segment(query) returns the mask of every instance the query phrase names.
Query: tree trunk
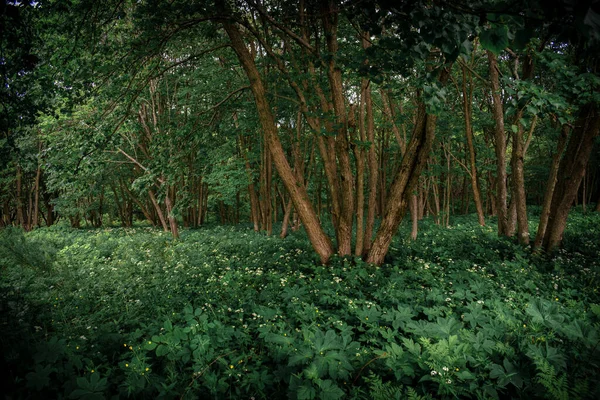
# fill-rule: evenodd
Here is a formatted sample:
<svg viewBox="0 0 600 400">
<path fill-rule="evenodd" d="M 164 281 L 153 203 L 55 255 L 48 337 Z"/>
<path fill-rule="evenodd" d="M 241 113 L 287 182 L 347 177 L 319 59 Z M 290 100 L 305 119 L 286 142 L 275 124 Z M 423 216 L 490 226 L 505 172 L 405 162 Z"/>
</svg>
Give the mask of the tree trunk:
<svg viewBox="0 0 600 400">
<path fill-rule="evenodd" d="M 291 199 L 290 199 L 285 207 L 285 211 L 283 220 L 282 225 L 280 236 L 283 239 L 287 237 L 288 233 L 288 229 L 292 208 L 293 210 L 293 205 Z"/>
<path fill-rule="evenodd" d="M 390 188 L 381 224 L 366 259 L 367 262 L 379 265 L 383 263 L 393 237 L 404 216 L 407 204 L 415 189 L 422 171 L 427 162 L 434 141 L 437 116 L 426 113 L 425 104 L 419 101 L 413 133 L 400 167 Z M 449 67 L 442 69 L 440 76 L 440 82 L 445 85 L 449 76 Z"/>
<path fill-rule="evenodd" d="M 511 161 L 512 169 L 512 187 L 516 212 L 517 222 L 517 234 L 519 243 L 525 246 L 529 244 L 529 238 L 528 221 L 526 207 L 526 199 L 524 175 L 524 166 L 523 127 L 519 120 L 522 116 L 522 112 L 518 112 L 516 117 L 517 121 L 517 131 L 514 135 L 513 140 L 513 145 Z"/>
<path fill-rule="evenodd" d="M 471 74 L 469 74 L 469 90 L 467 93 L 466 84 L 466 68 L 463 64 L 462 68 L 463 76 L 463 85 L 462 87 L 466 137 L 469 154 L 469 161 L 470 171 L 469 175 L 471 183 L 478 220 L 478 221 L 481 226 L 485 226 L 485 222 L 483 206 L 480 193 L 478 175 L 476 165 L 476 156 L 473 142 L 472 119 L 472 103 L 473 87 L 474 87 Z"/>
<path fill-rule="evenodd" d="M 16 196 L 17 218 L 17 225 L 23 227 L 24 227 L 25 223 L 24 213 L 23 209 L 22 192 L 22 171 L 21 167 L 17 164 L 16 175 Z"/>
<path fill-rule="evenodd" d="M 174 188 L 167 187 L 165 195 L 165 203 L 167 215 L 168 220 L 171 233 L 174 239 L 178 239 L 179 237 L 178 224 L 176 218 L 173 213 L 173 208 L 174 204 L 173 204 L 175 196 L 175 192 Z"/>
<path fill-rule="evenodd" d="M 295 208 L 297 210 L 311 243 L 322 263 L 327 263 L 334 251 L 332 244 L 322 228 L 304 186 L 299 184 L 286 158 L 278 133 L 274 118 L 266 94 L 262 79 L 237 27 L 228 20 L 223 20 L 222 23 L 231 41 L 232 46 L 249 80 L 256 104 L 257 110 L 268 148 L 272 155 L 276 169 L 290 195 Z M 219 6 L 223 8 L 224 4 L 219 2 Z"/>
<path fill-rule="evenodd" d="M 369 87 L 366 93 L 365 103 L 366 111 L 366 138 L 369 143 L 369 147 L 367 155 L 368 171 L 368 187 L 367 210 L 367 214 L 365 226 L 364 240 L 362 256 L 364 257 L 370 252 L 373 235 L 377 205 L 377 194 L 378 188 L 377 184 L 378 178 L 378 166 L 375 145 L 375 135 L 374 122 L 373 105 Z"/>
<path fill-rule="evenodd" d="M 154 206 L 157 215 L 165 232 L 168 232 L 169 230 L 167 223 L 161 208 L 156 198 L 155 194 L 153 190 L 148 190 L 148 193 L 152 203 Z"/>
<path fill-rule="evenodd" d="M 567 142 L 570 127 L 566 124 L 562 126 L 555 154 L 553 156 L 549 175 L 547 183 L 540 216 L 540 220 L 537 231 L 534 243 L 534 250 L 537 250 L 541 248 L 542 243 L 546 230 L 550 213 L 550 208 L 557 179 L 560 161 Z"/>
<path fill-rule="evenodd" d="M 553 193 L 548 222 L 542 245 L 547 252 L 551 251 L 560 245 L 570 209 L 575 198 L 593 147 L 593 142 L 600 130 L 600 114 L 595 103 L 590 103 L 581 108 L 580 118 L 576 123 L 565 152 L 559 166 L 556 185 Z"/>
<path fill-rule="evenodd" d="M 36 174 L 35 187 L 34 201 L 33 218 L 32 227 L 35 227 L 39 226 L 39 203 L 40 185 L 41 175 L 42 169 L 41 171 L 41 166 L 38 166 Z"/>
<path fill-rule="evenodd" d="M 418 202 L 417 195 L 413 194 L 410 199 L 410 209 L 412 225 L 411 234 L 411 238 L 413 241 L 417 239 L 418 233 Z"/>
<path fill-rule="evenodd" d="M 492 89 L 492 108 L 495 125 L 494 132 L 495 141 L 496 165 L 496 213 L 498 217 L 498 234 L 501 236 L 507 236 L 509 231 L 508 228 L 507 201 L 506 170 L 506 136 L 504 128 L 504 122 L 503 107 L 500 95 L 499 76 L 496 56 L 489 49 L 487 53 L 489 64 L 490 81 Z"/>
<path fill-rule="evenodd" d="M 364 193 L 365 161 L 365 152 L 361 145 L 354 147 L 357 174 L 356 181 L 357 200 L 356 211 L 356 218 L 357 222 L 356 229 L 356 233 L 355 256 L 360 257 L 363 255 L 365 233 L 364 222 L 364 212 L 365 198 Z M 363 144 L 366 140 L 365 113 L 367 99 L 370 101 L 370 82 L 363 78 L 361 82 L 361 92 L 359 114 L 359 139 Z"/>
<path fill-rule="evenodd" d="M 327 71 L 329 84 L 336 121 L 335 147 L 340 173 L 340 216 L 337 228 L 337 250 L 339 255 L 344 256 L 351 254 L 351 247 L 354 211 L 354 180 L 350 160 L 348 136 L 348 124 L 341 68 L 337 65 L 336 58 L 338 47 L 337 39 L 338 13 L 337 7 L 333 1 L 329 1 L 323 8 L 322 20 L 329 57 L 327 65 Z"/>
<path fill-rule="evenodd" d="M 246 147 L 244 143 L 244 139 L 240 135 L 240 150 L 243 156 L 245 168 L 248 179 L 248 190 L 250 201 L 251 220 L 252 220 L 254 227 L 254 231 L 257 232 L 260 230 L 259 219 L 260 221 L 260 209 L 259 200 L 256 192 L 252 170 L 248 157 Z"/>
</svg>

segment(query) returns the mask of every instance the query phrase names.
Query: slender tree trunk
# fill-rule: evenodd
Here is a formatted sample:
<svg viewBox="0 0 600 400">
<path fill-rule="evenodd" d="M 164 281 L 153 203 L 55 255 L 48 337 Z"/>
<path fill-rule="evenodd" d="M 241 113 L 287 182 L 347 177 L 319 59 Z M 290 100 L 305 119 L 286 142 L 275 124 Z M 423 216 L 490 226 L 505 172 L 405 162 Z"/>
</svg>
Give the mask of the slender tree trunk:
<svg viewBox="0 0 600 400">
<path fill-rule="evenodd" d="M 366 129 L 366 138 L 369 143 L 369 148 L 367 153 L 368 173 L 368 187 L 367 210 L 362 256 L 364 257 L 370 252 L 373 235 L 377 207 L 378 175 L 378 168 L 375 139 L 374 117 L 372 99 L 369 87 L 365 93 Z"/>
<path fill-rule="evenodd" d="M 506 169 L 506 136 L 504 128 L 504 122 L 503 107 L 500 95 L 499 76 L 496 56 L 489 49 L 487 53 L 489 64 L 490 81 L 492 89 L 492 108 L 495 125 L 494 134 L 495 140 L 496 166 L 496 211 L 498 218 L 498 234 L 501 236 L 507 236 L 509 232 L 508 228 L 507 197 L 507 189 L 506 182 L 507 178 Z"/>
<path fill-rule="evenodd" d="M 38 227 L 39 225 L 39 198 L 40 190 L 41 172 L 42 174 L 41 166 L 38 165 L 37 171 L 36 173 L 34 201 L 33 218 L 32 228 L 33 227 Z"/>
<path fill-rule="evenodd" d="M 167 223 L 161 208 L 156 198 L 154 191 L 150 189 L 148 192 L 151 201 L 154 206 L 157 215 L 165 232 L 168 232 L 169 230 Z"/>
<path fill-rule="evenodd" d="M 444 219 L 443 225 L 448 228 L 449 222 L 451 209 L 452 189 L 452 181 L 450 149 L 450 142 L 446 151 L 446 182 L 444 194 L 445 195 L 444 208 L 443 221 Z"/>
<path fill-rule="evenodd" d="M 340 216 L 338 223 L 337 246 L 338 254 L 342 256 L 350 255 L 352 251 L 351 247 L 354 211 L 354 180 L 350 160 L 348 136 L 348 123 L 341 69 L 337 64 L 336 59 L 338 48 L 337 38 L 338 18 L 338 10 L 336 4 L 330 0 L 323 8 L 322 20 L 329 57 L 327 65 L 327 72 L 333 107 L 336 118 L 336 127 L 335 146 L 340 174 L 341 203 Z"/>
<path fill-rule="evenodd" d="M 410 205 L 410 209 L 412 225 L 411 234 L 411 238 L 413 241 L 417 239 L 418 233 L 418 202 L 417 195 L 413 194 L 410 199 L 411 204 Z"/>
<path fill-rule="evenodd" d="M 419 100 L 416 121 L 413 133 L 400 167 L 392 183 L 381 223 L 366 260 L 367 262 L 379 265 L 383 263 L 393 237 L 405 213 L 408 201 L 419 180 L 420 175 L 427 162 L 434 141 L 437 116 L 426 114 L 425 104 Z M 449 67 L 443 69 L 440 75 L 440 82 L 445 85 L 449 76 Z"/>
<path fill-rule="evenodd" d="M 594 138 L 600 133 L 600 114 L 595 103 L 590 103 L 580 109 L 580 118 L 577 122 L 569 140 L 564 156 L 560 162 L 557 180 L 551 203 L 548 223 L 542 245 L 547 252 L 551 251 L 560 245 L 570 209 L 575 198 L 593 147 Z"/>
<path fill-rule="evenodd" d="M 167 216 L 171 233 L 174 239 L 178 239 L 179 237 L 178 224 L 175 216 L 173 213 L 174 200 L 175 196 L 175 192 L 174 188 L 169 188 L 167 185 L 165 196 L 165 203 Z"/>
<path fill-rule="evenodd" d="M 565 124 L 562 127 L 555 154 L 553 156 L 549 175 L 547 183 L 540 216 L 540 220 L 534 242 L 534 250 L 537 250 L 541 248 L 543 239 L 545 234 L 550 213 L 550 208 L 557 179 L 560 160 L 566 146 L 569 133 L 569 126 Z"/>
<path fill-rule="evenodd" d="M 266 142 L 264 142 L 263 145 L 260 180 L 260 210 L 262 214 L 261 225 L 261 229 L 265 231 L 269 237 L 272 233 L 273 210 L 272 203 L 272 158 Z"/>
<path fill-rule="evenodd" d="M 476 165 L 476 155 L 473 141 L 472 120 L 472 103 L 473 87 L 474 87 L 471 74 L 469 74 L 469 90 L 467 93 L 466 68 L 463 64 L 462 68 L 463 76 L 463 85 L 462 87 L 466 137 L 469 154 L 470 178 L 478 220 L 478 221 L 481 226 L 485 226 L 485 222 L 484 213 L 479 186 L 478 175 Z"/>
<path fill-rule="evenodd" d="M 299 185 L 287 160 L 279 138 L 277 129 L 270 105 L 267 99 L 262 79 L 237 27 L 228 20 L 223 20 L 222 23 L 231 41 L 232 46 L 250 82 L 262 128 L 277 171 L 290 195 L 313 247 L 319 256 L 322 263 L 327 263 L 333 252 L 333 247 L 331 242 L 324 232 L 303 185 Z M 219 1 L 218 6 L 224 8 L 223 2 Z"/>
<path fill-rule="evenodd" d="M 17 164 L 16 175 L 16 195 L 17 217 L 17 225 L 23 227 L 24 227 L 25 223 L 24 213 L 23 209 L 22 192 L 22 171 L 21 167 Z"/>
<path fill-rule="evenodd" d="M 354 150 L 356 162 L 356 169 L 357 173 L 356 182 L 357 201 L 356 210 L 356 218 L 357 222 L 356 229 L 356 233 L 355 256 L 361 257 L 363 253 L 365 233 L 364 228 L 364 212 L 365 198 L 364 193 L 365 161 L 365 150 L 360 146 L 356 146 Z M 365 112 L 367 97 L 367 90 L 370 98 L 370 92 L 369 81 L 363 78 L 361 84 L 361 92 L 359 114 L 359 140 L 364 143 L 366 141 Z"/>
<path fill-rule="evenodd" d="M 244 140 L 240 137 L 241 151 L 243 155 L 246 173 L 248 177 L 248 190 L 250 201 L 251 217 L 254 227 L 254 231 L 257 232 L 260 230 L 259 219 L 260 221 L 260 209 L 259 200 L 256 192 L 252 170 L 244 143 Z"/>
<path fill-rule="evenodd" d="M 529 245 L 529 238 L 528 221 L 526 207 L 526 199 L 524 175 L 524 167 L 523 128 L 522 124 L 518 121 L 523 113 L 517 113 L 517 131 L 514 135 L 511 161 L 512 169 L 512 180 L 511 178 L 517 221 L 517 234 L 519 243 L 525 245 Z"/>
<path fill-rule="evenodd" d="M 290 199 L 285 207 L 285 211 L 284 216 L 282 223 L 282 226 L 280 236 L 283 239 L 287 237 L 288 233 L 288 229 L 291 213 L 293 208 L 293 204 L 291 200 L 292 199 Z"/>
</svg>

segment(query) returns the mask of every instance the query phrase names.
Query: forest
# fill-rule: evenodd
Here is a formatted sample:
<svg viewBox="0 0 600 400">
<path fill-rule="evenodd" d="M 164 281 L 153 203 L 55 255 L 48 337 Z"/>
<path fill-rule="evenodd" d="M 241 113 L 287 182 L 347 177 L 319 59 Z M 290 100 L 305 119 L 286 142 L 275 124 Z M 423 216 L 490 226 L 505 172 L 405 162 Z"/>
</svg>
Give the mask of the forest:
<svg viewBox="0 0 600 400">
<path fill-rule="evenodd" d="M 295 0 L 12 0 L 0 4 L 0 306 L 1 385 L 9 399 L 201 398 L 392 399 L 596 399 L 600 397 L 600 3 L 595 0 Z"/>
</svg>

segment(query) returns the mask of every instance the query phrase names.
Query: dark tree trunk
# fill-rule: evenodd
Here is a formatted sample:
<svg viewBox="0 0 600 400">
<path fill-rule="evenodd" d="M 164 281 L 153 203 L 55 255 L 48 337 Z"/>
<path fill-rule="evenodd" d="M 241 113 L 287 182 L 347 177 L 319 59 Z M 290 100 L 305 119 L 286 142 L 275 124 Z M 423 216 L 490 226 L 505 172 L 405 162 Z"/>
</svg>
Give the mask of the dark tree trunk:
<svg viewBox="0 0 600 400">
<path fill-rule="evenodd" d="M 600 113 L 595 103 L 591 103 L 581 108 L 579 119 L 576 123 L 568 143 L 565 154 L 560 163 L 556 185 L 553 193 L 548 222 L 542 245 L 546 251 L 551 251 L 560 245 L 570 209 L 575 198 L 586 168 L 593 146 L 594 139 L 600 132 Z"/>
<path fill-rule="evenodd" d="M 251 55 L 238 28 L 228 20 L 223 20 L 222 23 L 231 41 L 232 46 L 249 80 L 254 97 L 265 140 L 272 155 L 276 169 L 284 184 L 300 217 L 313 247 L 319 256 L 322 263 L 327 263 L 329 259 L 334 253 L 332 244 L 322 228 L 305 189 L 297 180 L 286 158 L 278 133 L 271 107 L 268 101 L 262 79 Z M 219 7 L 224 8 L 224 4 L 219 1 Z"/>
<path fill-rule="evenodd" d="M 540 215 L 540 219 L 534 243 L 534 250 L 537 250 L 541 248 L 544 236 L 547 228 L 552 200 L 555 187 L 557 180 L 560 161 L 566 145 L 570 129 L 568 125 L 564 124 L 562 127 L 556 151 L 552 158 L 551 168 L 546 186 L 545 194 L 543 199 L 542 210 Z"/>
<path fill-rule="evenodd" d="M 504 122 L 503 107 L 500 95 L 499 76 L 496 56 L 489 49 L 487 52 L 489 63 L 490 80 L 492 91 L 493 105 L 492 103 L 493 116 L 495 123 L 494 134 L 495 140 L 496 166 L 496 213 L 498 217 L 498 234 L 501 236 L 507 236 L 509 232 L 508 226 L 507 199 L 507 188 L 506 183 L 507 179 L 506 166 L 506 136 L 504 128 Z"/>
<path fill-rule="evenodd" d="M 417 185 L 421 173 L 427 162 L 434 141 L 437 117 L 426 113 L 425 104 L 419 100 L 415 126 L 400 167 L 391 185 L 381 224 L 366 259 L 367 262 L 379 265 L 383 263 L 393 237 L 404 216 L 407 205 Z M 449 76 L 449 67 L 445 67 L 440 74 L 440 82 L 445 85 Z"/>
</svg>

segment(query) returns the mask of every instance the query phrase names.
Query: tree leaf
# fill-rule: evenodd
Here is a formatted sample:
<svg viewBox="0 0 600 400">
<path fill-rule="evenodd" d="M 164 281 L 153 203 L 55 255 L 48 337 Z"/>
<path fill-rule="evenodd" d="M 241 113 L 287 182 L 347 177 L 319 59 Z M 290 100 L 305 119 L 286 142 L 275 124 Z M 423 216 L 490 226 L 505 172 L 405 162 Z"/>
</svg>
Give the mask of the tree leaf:
<svg viewBox="0 0 600 400">
<path fill-rule="evenodd" d="M 507 47 L 509 43 L 508 36 L 508 28 L 504 25 L 499 25 L 483 31 L 482 31 L 479 36 L 481 44 L 484 49 L 488 50 L 497 55 L 503 51 Z"/>
</svg>

